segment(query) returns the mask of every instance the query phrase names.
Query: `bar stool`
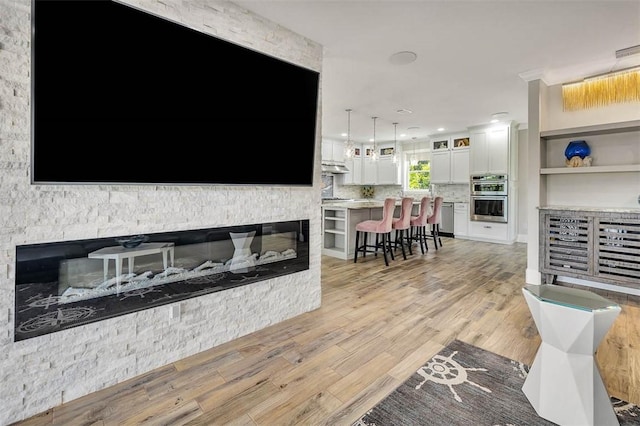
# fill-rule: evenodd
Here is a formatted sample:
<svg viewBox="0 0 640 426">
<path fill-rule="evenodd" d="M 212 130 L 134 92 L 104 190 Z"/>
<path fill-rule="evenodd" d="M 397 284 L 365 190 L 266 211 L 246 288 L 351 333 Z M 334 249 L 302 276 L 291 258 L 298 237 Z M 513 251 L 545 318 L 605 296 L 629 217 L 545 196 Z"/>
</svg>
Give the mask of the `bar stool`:
<svg viewBox="0 0 640 426">
<path fill-rule="evenodd" d="M 431 226 L 431 232 L 433 237 L 434 243 L 436 250 L 438 249 L 438 241 L 442 248 L 442 243 L 441 239 L 439 235 L 439 229 L 441 222 L 441 208 L 443 200 L 443 197 L 437 196 L 434 201 L 433 213 L 427 220 L 427 224 Z"/>
<path fill-rule="evenodd" d="M 392 222 L 392 229 L 395 230 L 395 241 L 394 246 L 397 250 L 398 243 L 400 245 L 404 259 L 406 260 L 405 239 L 408 245 L 409 254 L 412 254 L 410 235 L 410 223 L 414 197 L 402 197 L 400 215 L 398 218 L 394 218 Z"/>
<path fill-rule="evenodd" d="M 389 266 L 387 253 L 389 252 L 393 261 L 394 257 L 391 245 L 391 237 L 392 223 L 395 207 L 395 198 L 386 198 L 384 202 L 382 220 L 366 220 L 356 224 L 354 264 L 357 262 L 358 252 L 362 253 L 363 257 L 368 253 L 375 253 L 376 257 L 379 249 L 381 247 L 386 266 Z M 375 235 L 376 240 L 374 245 L 367 244 L 367 237 L 370 233 Z M 359 240 L 361 233 L 363 236 L 363 244 L 359 246 Z M 380 235 L 382 238 L 382 242 L 379 241 Z"/>
<path fill-rule="evenodd" d="M 433 209 L 431 205 L 431 196 L 423 196 L 421 199 L 419 214 L 416 216 L 412 216 L 410 222 L 410 241 L 417 241 L 420 245 L 422 254 L 428 251 L 427 236 L 427 220 L 433 213 Z"/>
</svg>

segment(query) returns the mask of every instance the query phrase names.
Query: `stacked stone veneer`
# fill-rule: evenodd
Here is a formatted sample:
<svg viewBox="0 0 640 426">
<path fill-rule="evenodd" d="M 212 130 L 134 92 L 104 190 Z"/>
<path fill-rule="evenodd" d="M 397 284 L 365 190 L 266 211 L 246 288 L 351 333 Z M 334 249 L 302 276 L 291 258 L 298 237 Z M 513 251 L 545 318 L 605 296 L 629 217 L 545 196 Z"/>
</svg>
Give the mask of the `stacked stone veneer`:
<svg viewBox="0 0 640 426">
<path fill-rule="evenodd" d="M 286 187 L 35 185 L 30 185 L 30 51 L 30 0 L 0 0 L 0 319 L 0 425 L 25 418 L 66 402 L 316 308 L 320 306 L 320 117 L 316 141 L 316 173 L 313 187 Z M 155 308 L 19 342 L 13 342 L 15 254 L 15 245 L 45 242 L 292 220 L 310 218 L 310 270 L 181 302 L 181 315 L 171 318 L 172 305 Z M 321 71 L 322 46 L 226 1 L 130 0 L 130 4 L 197 29 L 315 70 Z M 98 155 L 103 147 L 90 148 L 91 155 Z M 87 146 L 91 146 L 91 135 L 87 135 Z M 227 143 L 243 143 L 236 139 Z"/>
</svg>

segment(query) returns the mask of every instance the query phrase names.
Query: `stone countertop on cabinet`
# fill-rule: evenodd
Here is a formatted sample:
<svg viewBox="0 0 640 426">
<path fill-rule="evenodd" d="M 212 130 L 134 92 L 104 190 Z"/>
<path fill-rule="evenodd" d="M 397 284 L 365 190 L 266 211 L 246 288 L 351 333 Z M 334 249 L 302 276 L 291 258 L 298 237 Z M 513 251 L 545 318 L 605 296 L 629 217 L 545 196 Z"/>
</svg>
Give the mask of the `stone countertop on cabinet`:
<svg viewBox="0 0 640 426">
<path fill-rule="evenodd" d="M 632 208 L 622 207 L 618 208 L 612 207 L 613 208 L 605 207 L 589 207 L 567 206 L 543 206 L 537 208 L 540 210 L 548 210 L 571 211 L 601 212 L 620 213 L 631 213 L 640 214 L 640 208 Z"/>
</svg>

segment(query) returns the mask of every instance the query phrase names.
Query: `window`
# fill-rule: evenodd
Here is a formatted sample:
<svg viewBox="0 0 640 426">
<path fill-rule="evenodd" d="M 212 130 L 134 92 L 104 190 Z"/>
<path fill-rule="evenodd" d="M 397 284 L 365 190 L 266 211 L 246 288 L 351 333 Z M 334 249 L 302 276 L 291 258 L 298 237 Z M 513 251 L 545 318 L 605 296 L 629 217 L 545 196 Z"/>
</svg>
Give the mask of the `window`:
<svg viewBox="0 0 640 426">
<path fill-rule="evenodd" d="M 425 190 L 429 189 L 430 181 L 430 160 L 419 160 L 417 164 L 412 165 L 408 162 L 408 184 L 407 189 L 414 190 Z"/>
<path fill-rule="evenodd" d="M 404 160 L 404 190 L 428 190 L 430 186 L 430 171 L 431 167 L 430 156 L 430 150 L 425 148 L 424 144 L 417 143 L 414 150 L 411 146 L 403 152 L 405 153 Z"/>
</svg>

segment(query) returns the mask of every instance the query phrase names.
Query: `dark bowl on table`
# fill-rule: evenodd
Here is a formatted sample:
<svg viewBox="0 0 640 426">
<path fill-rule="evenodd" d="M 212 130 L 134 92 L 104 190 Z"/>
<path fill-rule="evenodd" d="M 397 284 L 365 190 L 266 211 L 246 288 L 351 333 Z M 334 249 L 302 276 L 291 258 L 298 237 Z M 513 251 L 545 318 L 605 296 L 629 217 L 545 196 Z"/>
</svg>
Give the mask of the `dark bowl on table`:
<svg viewBox="0 0 640 426">
<path fill-rule="evenodd" d="M 147 241 L 147 236 L 143 235 L 138 235 L 138 236 L 119 238 L 116 239 L 116 242 L 125 248 L 134 248 L 138 246 L 142 243 L 146 241 Z"/>
</svg>

